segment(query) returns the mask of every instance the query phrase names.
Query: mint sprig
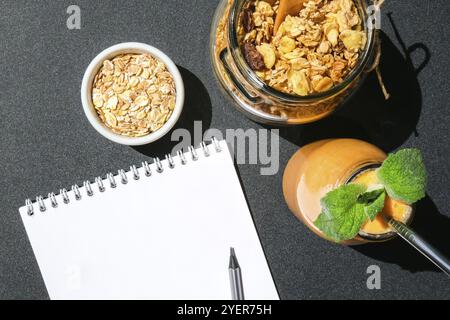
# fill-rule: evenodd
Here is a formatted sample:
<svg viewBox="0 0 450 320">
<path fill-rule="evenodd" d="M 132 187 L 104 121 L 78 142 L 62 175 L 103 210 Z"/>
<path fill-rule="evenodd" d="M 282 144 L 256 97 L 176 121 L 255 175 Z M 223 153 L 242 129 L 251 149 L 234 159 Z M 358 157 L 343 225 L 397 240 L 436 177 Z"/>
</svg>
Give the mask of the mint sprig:
<svg viewBox="0 0 450 320">
<path fill-rule="evenodd" d="M 418 149 L 403 149 L 394 154 L 390 154 L 379 169 L 378 172 L 378 177 L 380 181 L 385 187 L 386 191 L 391 198 L 411 204 L 425 197 L 426 181 L 426 172 L 421 153 Z"/>
<path fill-rule="evenodd" d="M 358 203 L 364 204 L 364 212 L 369 219 L 373 222 L 378 213 L 383 209 L 385 200 L 385 192 L 384 188 L 380 188 L 372 191 L 368 191 L 358 197 Z"/>
<path fill-rule="evenodd" d="M 419 200 L 425 196 L 426 182 L 426 174 L 421 153 L 416 149 L 404 149 L 394 154 L 390 154 L 377 171 L 377 175 L 382 185 L 377 189 L 368 191 L 364 186 L 357 184 L 350 184 L 339 187 L 327 193 L 321 200 L 322 211 L 314 223 L 327 237 L 336 242 L 340 242 L 352 239 L 357 235 L 362 225 L 369 220 L 373 221 L 378 214 L 383 210 L 386 194 L 387 193 L 391 198 L 411 204 Z"/>
<path fill-rule="evenodd" d="M 326 236 L 336 242 L 340 242 L 354 238 L 358 233 L 362 224 L 369 219 L 373 219 L 382 209 L 384 205 L 384 190 L 378 191 L 365 192 L 366 188 L 362 185 L 356 184 L 348 184 L 331 191 L 321 200 L 322 212 L 314 223 Z"/>
</svg>

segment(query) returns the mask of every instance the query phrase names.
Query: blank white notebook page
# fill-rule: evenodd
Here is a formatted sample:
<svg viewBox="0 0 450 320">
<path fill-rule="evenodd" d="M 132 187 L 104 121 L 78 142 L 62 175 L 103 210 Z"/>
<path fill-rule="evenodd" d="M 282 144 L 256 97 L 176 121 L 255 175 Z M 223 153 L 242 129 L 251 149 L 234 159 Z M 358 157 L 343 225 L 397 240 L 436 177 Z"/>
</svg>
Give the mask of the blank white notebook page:
<svg viewBox="0 0 450 320">
<path fill-rule="evenodd" d="M 41 213 L 38 205 L 33 203 L 34 215 L 28 216 L 26 207 L 19 208 L 21 216 L 49 294 L 51 299 L 232 299 L 228 269 L 230 247 L 234 247 L 242 272 L 245 299 L 278 299 L 278 295 L 249 210 L 226 141 L 220 141 L 221 152 L 217 152 L 213 145 L 209 145 L 210 154 L 207 158 L 201 148 L 197 149 L 198 161 L 193 161 L 190 153 L 185 153 L 186 164 L 182 166 L 180 157 L 174 157 L 175 168 L 170 169 L 166 160 L 161 161 L 164 169 L 162 173 L 156 172 L 156 164 L 150 164 L 152 175 L 147 178 L 143 168 L 138 168 L 140 180 L 133 180 L 133 173 L 127 172 L 128 184 L 122 184 L 119 176 L 115 176 L 117 187 L 112 189 L 108 180 L 103 181 L 105 192 L 100 192 L 96 183 L 92 183 L 93 196 L 88 196 L 84 187 L 80 187 L 81 200 L 76 200 L 74 192 L 68 191 L 69 203 L 64 204 L 62 195 L 56 195 L 57 207 L 53 209 L 50 199 L 43 200 L 47 211 Z"/>
</svg>

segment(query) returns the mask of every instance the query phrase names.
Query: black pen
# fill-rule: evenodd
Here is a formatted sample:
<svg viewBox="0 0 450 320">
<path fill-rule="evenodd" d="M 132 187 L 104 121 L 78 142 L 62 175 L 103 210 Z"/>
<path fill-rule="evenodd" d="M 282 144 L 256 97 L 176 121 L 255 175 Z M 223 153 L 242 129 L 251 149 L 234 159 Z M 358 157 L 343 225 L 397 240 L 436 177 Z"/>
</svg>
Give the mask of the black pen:
<svg viewBox="0 0 450 320">
<path fill-rule="evenodd" d="M 241 270 L 236 256 L 235 253 L 234 248 L 231 247 L 230 250 L 229 271 L 231 291 L 233 300 L 244 300 L 244 292 L 243 287 Z"/>
</svg>

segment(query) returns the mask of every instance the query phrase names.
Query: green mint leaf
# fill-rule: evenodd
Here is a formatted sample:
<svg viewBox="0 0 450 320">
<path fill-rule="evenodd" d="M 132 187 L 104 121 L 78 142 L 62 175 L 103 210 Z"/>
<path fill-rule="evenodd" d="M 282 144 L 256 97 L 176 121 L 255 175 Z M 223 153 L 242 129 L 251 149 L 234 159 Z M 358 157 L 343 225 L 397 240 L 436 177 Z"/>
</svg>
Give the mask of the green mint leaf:
<svg viewBox="0 0 450 320">
<path fill-rule="evenodd" d="M 358 198 L 358 202 L 364 204 L 370 203 L 374 201 L 384 192 L 384 188 L 382 187 L 370 191 L 368 190 L 362 194 L 360 194 Z"/>
<path fill-rule="evenodd" d="M 363 222 L 367 221 L 367 217 L 364 211 L 364 204 L 358 203 L 359 196 L 365 192 L 365 187 L 358 184 L 350 184 L 348 185 L 344 185 L 327 193 L 321 200 L 322 211 L 321 213 L 314 223 L 327 237 L 336 242 L 352 239 L 357 235 Z"/>
<path fill-rule="evenodd" d="M 419 200 L 425 196 L 426 180 L 426 174 L 421 152 L 417 149 L 403 149 L 394 154 L 390 154 L 379 169 L 378 172 L 378 177 L 380 181 L 385 187 L 386 191 L 391 198 L 411 204 Z"/>
<path fill-rule="evenodd" d="M 381 188 L 372 191 L 368 191 L 358 197 L 358 203 L 364 205 L 364 212 L 368 218 L 372 221 L 374 221 L 375 217 L 381 212 L 384 206 L 385 200 L 385 188 Z"/>
</svg>

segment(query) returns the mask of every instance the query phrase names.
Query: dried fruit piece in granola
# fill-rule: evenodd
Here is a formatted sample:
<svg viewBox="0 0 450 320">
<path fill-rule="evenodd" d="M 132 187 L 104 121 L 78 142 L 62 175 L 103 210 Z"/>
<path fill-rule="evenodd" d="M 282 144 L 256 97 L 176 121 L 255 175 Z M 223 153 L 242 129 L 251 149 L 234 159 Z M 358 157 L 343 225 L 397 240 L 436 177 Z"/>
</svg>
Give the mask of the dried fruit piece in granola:
<svg viewBox="0 0 450 320">
<path fill-rule="evenodd" d="M 265 43 L 260 44 L 262 45 L 256 47 L 258 52 L 262 55 L 264 62 L 264 64 L 267 69 L 271 69 L 275 64 L 276 60 L 276 56 L 274 48 L 269 44 Z"/>
<path fill-rule="evenodd" d="M 248 33 L 248 32 L 252 31 L 252 30 L 254 26 L 252 15 L 253 13 L 251 8 L 245 8 L 242 14 L 242 24 L 244 31 Z"/>
<path fill-rule="evenodd" d="M 254 45 L 250 43 L 245 43 L 243 47 L 243 50 L 245 59 L 252 70 L 259 71 L 263 70 L 265 66 L 264 62 L 263 57 L 258 51 Z"/>
</svg>

